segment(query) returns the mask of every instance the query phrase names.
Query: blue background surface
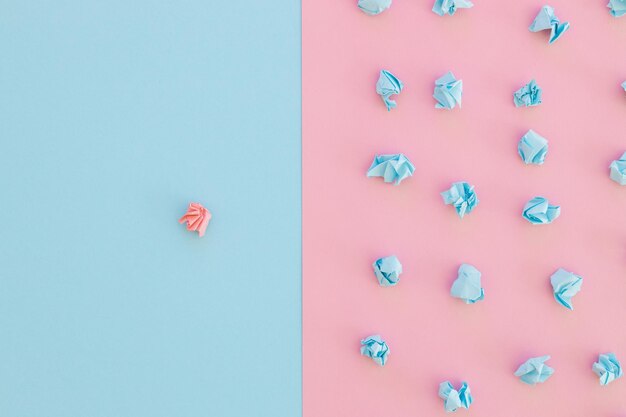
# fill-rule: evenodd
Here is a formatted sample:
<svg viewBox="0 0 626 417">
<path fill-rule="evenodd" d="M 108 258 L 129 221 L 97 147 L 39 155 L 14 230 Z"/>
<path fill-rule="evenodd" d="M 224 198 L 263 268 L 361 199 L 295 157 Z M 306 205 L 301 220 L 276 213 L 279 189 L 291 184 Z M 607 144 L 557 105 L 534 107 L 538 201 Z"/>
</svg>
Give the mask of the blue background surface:
<svg viewBox="0 0 626 417">
<path fill-rule="evenodd" d="M 9 417 L 297 416 L 301 411 L 300 182 L 300 3 L 292 0 L 260 1 L 11 1 L 0 1 L 0 189 L 0 416 Z M 202 240 L 177 223 L 190 201 L 200 201 L 214 213 L 206 235 Z"/>
</svg>

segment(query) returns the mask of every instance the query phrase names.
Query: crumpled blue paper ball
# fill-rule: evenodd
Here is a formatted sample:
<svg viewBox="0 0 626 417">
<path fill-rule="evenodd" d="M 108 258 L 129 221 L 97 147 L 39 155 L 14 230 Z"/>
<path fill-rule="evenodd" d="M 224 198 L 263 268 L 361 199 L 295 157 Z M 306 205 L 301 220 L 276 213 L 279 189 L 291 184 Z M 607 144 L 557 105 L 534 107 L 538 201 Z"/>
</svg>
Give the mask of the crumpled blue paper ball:
<svg viewBox="0 0 626 417">
<path fill-rule="evenodd" d="M 626 92 L 626 81 L 624 81 L 621 85 L 621 86 Z"/>
<path fill-rule="evenodd" d="M 472 304 L 484 299 L 484 290 L 481 285 L 481 272 L 473 266 L 468 264 L 463 264 L 459 267 L 458 276 L 451 288 L 451 294 L 453 297 L 462 299 L 468 304 Z"/>
<path fill-rule="evenodd" d="M 384 366 L 387 360 L 390 350 L 386 343 L 382 339 L 379 335 L 373 335 L 361 340 L 361 347 L 360 349 L 361 355 L 366 356 L 370 358 L 376 363 L 381 366 Z"/>
<path fill-rule="evenodd" d="M 376 92 L 380 95 L 382 99 L 385 104 L 388 111 L 397 107 L 397 101 L 391 100 L 390 96 L 400 94 L 403 88 L 403 83 L 396 77 L 390 72 L 385 70 L 381 70 L 380 73 L 379 78 L 376 84 Z"/>
<path fill-rule="evenodd" d="M 402 265 L 396 256 L 393 255 L 388 257 L 378 259 L 373 264 L 373 268 L 377 279 L 381 286 L 393 286 L 397 284 L 400 278 L 400 274 L 402 273 Z"/>
<path fill-rule="evenodd" d="M 462 80 L 457 80 L 454 76 L 452 72 L 448 72 L 435 81 L 434 93 L 433 96 L 437 101 L 435 107 L 442 109 L 452 109 L 457 105 L 461 107 L 463 84 Z"/>
<path fill-rule="evenodd" d="M 621 185 L 626 185 L 626 153 L 625 151 L 619 160 L 614 160 L 610 165 L 610 178 L 614 181 Z"/>
<path fill-rule="evenodd" d="M 385 155 L 376 155 L 367 173 L 367 177 L 383 177 L 385 183 L 395 182 L 395 185 L 399 185 L 404 179 L 412 176 L 415 169 L 414 165 L 410 162 L 408 158 L 402 154 L 389 154 Z"/>
<path fill-rule="evenodd" d="M 392 0 L 358 0 L 358 7 L 365 13 L 369 15 L 377 15 L 388 9 L 391 6 Z"/>
<path fill-rule="evenodd" d="M 569 22 L 560 23 L 560 20 L 554 15 L 554 9 L 550 6 L 543 6 L 528 29 L 532 32 L 536 32 L 549 29 L 551 30 L 549 41 L 549 44 L 551 44 L 561 37 L 560 36 L 568 30 L 570 26 Z"/>
<path fill-rule="evenodd" d="M 460 408 L 468 409 L 473 401 L 468 384 L 464 381 L 458 391 L 449 381 L 440 383 L 438 395 L 444 400 L 444 407 L 446 412 L 453 412 Z"/>
<path fill-rule="evenodd" d="M 611 9 L 610 12 L 612 16 L 616 17 L 620 17 L 626 14 L 626 0 L 609 0 L 607 7 Z"/>
<path fill-rule="evenodd" d="M 520 106 L 529 107 L 536 106 L 542 103 L 541 96 L 542 98 L 542 90 L 536 83 L 534 79 L 529 82 L 529 83 L 522 87 L 514 93 L 514 103 L 516 107 L 522 107 Z"/>
<path fill-rule="evenodd" d="M 605 354 L 600 354 L 599 357 L 598 362 L 595 362 L 592 367 L 593 372 L 599 377 L 599 381 L 602 386 L 606 385 L 618 378 L 622 377 L 623 373 L 621 365 L 616 356 L 612 353 L 607 353 Z"/>
<path fill-rule="evenodd" d="M 537 357 L 529 359 L 520 366 L 514 375 L 520 378 L 521 381 L 527 384 L 532 385 L 545 382 L 554 372 L 554 369 L 544 363 L 551 358 L 547 355 L 545 356 Z"/>
<path fill-rule="evenodd" d="M 441 195 L 445 204 L 454 206 L 459 217 L 462 218 L 467 214 L 471 213 L 478 204 L 479 201 L 474 191 L 474 187 L 466 182 L 454 182 L 448 191 L 441 192 Z"/>
<path fill-rule="evenodd" d="M 548 224 L 560 216 L 560 206 L 550 205 L 546 198 L 538 196 L 527 202 L 521 215 L 532 224 Z"/>
<path fill-rule="evenodd" d="M 457 9 L 464 8 L 469 8 L 473 7 L 473 3 L 468 0 L 436 0 L 433 6 L 432 11 L 440 16 L 443 16 L 447 14 L 452 15 L 456 12 Z"/>
<path fill-rule="evenodd" d="M 539 165 L 543 164 L 548 150 L 548 141 L 544 138 L 532 130 L 529 130 L 520 140 L 518 144 L 518 152 L 522 160 L 526 164 L 532 164 Z"/>
<path fill-rule="evenodd" d="M 567 271 L 560 267 L 551 277 L 550 281 L 553 288 L 554 297 L 557 302 L 567 308 L 573 310 L 571 298 L 580 291 L 583 282 L 583 278 L 571 272 Z"/>
</svg>

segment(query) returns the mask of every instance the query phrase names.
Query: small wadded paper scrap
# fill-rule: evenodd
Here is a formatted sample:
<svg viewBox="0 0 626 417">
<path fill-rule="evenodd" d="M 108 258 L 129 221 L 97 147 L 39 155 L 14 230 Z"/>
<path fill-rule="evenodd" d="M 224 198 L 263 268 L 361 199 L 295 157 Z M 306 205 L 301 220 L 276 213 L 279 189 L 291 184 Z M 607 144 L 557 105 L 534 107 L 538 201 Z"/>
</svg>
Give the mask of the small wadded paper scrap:
<svg viewBox="0 0 626 417">
<path fill-rule="evenodd" d="M 378 335 L 373 335 L 361 340 L 361 347 L 360 349 L 361 355 L 371 358 L 377 365 L 383 366 L 386 364 L 387 360 L 390 350 L 388 346 L 384 340 Z"/>
<path fill-rule="evenodd" d="M 614 353 L 608 353 L 604 354 L 600 354 L 597 362 L 592 365 L 593 372 L 599 377 L 599 381 L 602 386 L 604 386 L 621 377 L 622 377 L 623 373 L 620 363 Z"/>
<path fill-rule="evenodd" d="M 626 152 L 624 152 L 620 159 L 612 161 L 609 167 L 610 169 L 610 178 L 617 183 L 621 185 L 626 185 Z"/>
<path fill-rule="evenodd" d="M 432 11 L 440 16 L 449 15 L 453 15 L 458 9 L 465 8 L 469 8 L 473 7 L 473 3 L 468 0 L 436 0 L 433 6 Z"/>
<path fill-rule="evenodd" d="M 548 141 L 544 138 L 532 130 L 529 130 L 520 140 L 518 144 L 518 152 L 522 160 L 526 164 L 530 164 L 539 165 L 543 164 L 548 150 Z"/>
<path fill-rule="evenodd" d="M 451 295 L 464 301 L 468 304 L 472 304 L 484 299 L 484 290 L 481 285 L 481 272 L 473 266 L 468 264 L 462 264 L 459 268 L 458 275 L 451 288 Z"/>
<path fill-rule="evenodd" d="M 537 32 L 549 29 L 551 31 L 549 39 L 549 44 L 551 44 L 561 37 L 561 35 L 567 31 L 570 27 L 569 22 L 561 23 L 554 13 L 554 9 L 550 6 L 546 5 L 541 8 L 538 14 L 528 29 L 532 32 Z"/>
<path fill-rule="evenodd" d="M 388 9 L 392 5 L 392 0 L 358 0 L 358 6 L 360 10 L 369 15 L 377 15 Z"/>
<path fill-rule="evenodd" d="M 441 109 L 453 109 L 457 105 L 461 107 L 463 84 L 462 80 L 457 80 L 452 72 L 448 72 L 435 81 L 434 93 L 433 96 L 437 101 L 435 107 Z"/>
<path fill-rule="evenodd" d="M 207 227 L 212 216 L 210 212 L 204 207 L 199 203 L 190 203 L 188 207 L 187 211 L 179 220 L 180 224 L 187 222 L 187 231 L 197 231 L 199 236 L 199 237 L 203 237 L 205 233 Z"/>
<path fill-rule="evenodd" d="M 440 384 L 438 393 L 439 397 L 443 399 L 444 403 L 444 408 L 446 412 L 453 412 L 460 408 L 468 409 L 473 402 L 473 398 L 471 394 L 470 389 L 467 383 L 463 382 L 460 388 L 457 391 L 449 381 L 445 381 Z"/>
<path fill-rule="evenodd" d="M 402 266 L 399 260 L 395 255 L 390 256 L 378 259 L 373 263 L 373 267 L 376 278 L 381 286 L 395 286 L 399 281 L 402 270 Z"/>
<path fill-rule="evenodd" d="M 376 91 L 381 97 L 388 111 L 397 107 L 396 101 L 392 100 L 390 96 L 400 94 L 403 88 L 403 83 L 396 77 L 390 72 L 386 70 L 381 70 L 380 73 L 379 78 L 376 84 Z"/>
<path fill-rule="evenodd" d="M 514 93 L 513 97 L 514 99 L 514 103 L 516 107 L 528 107 L 537 106 L 542 103 L 542 90 L 536 83 L 534 79 L 529 82 L 529 83 L 522 87 Z"/>
<path fill-rule="evenodd" d="M 559 217 L 561 211 L 560 206 L 551 205 L 547 199 L 541 196 L 537 196 L 527 202 L 523 210 L 522 215 L 526 220 L 533 224 L 549 224 L 557 218 Z"/>
<path fill-rule="evenodd" d="M 443 200 L 446 205 L 453 205 L 459 217 L 462 218 L 467 214 L 471 213 L 478 204 L 479 201 L 473 188 L 475 187 L 466 182 L 456 182 L 451 185 L 450 189 L 442 192 L 441 193 Z"/>
<path fill-rule="evenodd" d="M 516 376 L 523 382 L 530 385 L 534 385 L 538 383 L 543 383 L 554 373 L 554 369 L 544 363 L 551 358 L 547 355 L 545 356 L 530 358 L 520 366 L 514 374 Z"/>
<path fill-rule="evenodd" d="M 403 180 L 413 175 L 415 168 L 414 166 L 407 157 L 400 153 L 401 154 L 392 154 L 376 155 L 370 167 L 367 172 L 367 177 L 382 177 L 385 183 L 395 183 L 395 185 L 399 185 Z"/>
<path fill-rule="evenodd" d="M 626 0 L 609 0 L 609 2 L 607 6 L 610 10 L 611 15 L 615 17 L 620 17 L 626 14 Z"/>
<path fill-rule="evenodd" d="M 573 310 L 572 297 L 580 291 L 583 282 L 583 278 L 560 267 L 551 277 L 550 280 L 553 290 L 554 297 L 557 302 L 568 309 Z"/>
</svg>

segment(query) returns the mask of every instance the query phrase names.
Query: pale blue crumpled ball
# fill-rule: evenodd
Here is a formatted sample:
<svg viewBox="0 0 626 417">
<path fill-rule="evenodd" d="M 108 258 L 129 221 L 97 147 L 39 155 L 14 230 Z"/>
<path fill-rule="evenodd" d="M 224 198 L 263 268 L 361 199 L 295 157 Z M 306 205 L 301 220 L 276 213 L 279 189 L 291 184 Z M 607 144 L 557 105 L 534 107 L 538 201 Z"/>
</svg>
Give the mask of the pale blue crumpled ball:
<svg viewBox="0 0 626 417">
<path fill-rule="evenodd" d="M 554 13 L 554 9 L 550 6 L 547 5 L 542 7 L 529 28 L 530 32 L 536 32 L 550 29 L 551 31 L 549 42 L 550 45 L 557 40 L 564 33 L 570 28 L 569 22 L 561 23 Z"/>
<path fill-rule="evenodd" d="M 527 107 L 536 106 L 542 103 L 542 90 L 536 83 L 534 79 L 527 84 L 518 90 L 514 94 L 514 103 L 516 107 L 522 106 Z"/>
<path fill-rule="evenodd" d="M 367 172 L 367 177 L 383 177 L 385 183 L 390 183 L 395 182 L 395 185 L 399 185 L 403 180 L 413 175 L 415 168 L 408 158 L 402 154 L 389 154 L 385 155 L 376 155 L 370 167 Z"/>
<path fill-rule="evenodd" d="M 392 256 L 381 258 L 377 260 L 373 263 L 373 268 L 377 279 L 381 286 L 395 286 L 399 281 L 402 270 L 402 266 L 399 260 L 396 256 L 392 255 Z"/>
<path fill-rule="evenodd" d="M 560 206 L 550 205 L 546 198 L 538 196 L 527 202 L 521 215 L 532 224 L 548 224 L 560 216 Z"/>
<path fill-rule="evenodd" d="M 539 165 L 543 164 L 548 150 L 548 141 L 544 138 L 532 130 L 529 130 L 520 140 L 518 144 L 518 152 L 522 160 L 526 164 L 530 164 Z"/>
<path fill-rule="evenodd" d="M 581 289 L 583 281 L 583 278 L 560 267 L 551 277 L 550 281 L 553 288 L 554 297 L 557 302 L 567 308 L 573 311 L 572 297 L 578 293 Z"/>
<path fill-rule="evenodd" d="M 373 335 L 361 340 L 361 347 L 360 349 L 361 355 L 366 356 L 370 358 L 376 363 L 381 366 L 384 366 L 387 360 L 390 350 L 386 343 L 382 339 L 379 335 Z"/>
<path fill-rule="evenodd" d="M 381 97 L 388 111 L 397 107 L 397 101 L 391 100 L 390 96 L 400 94 L 403 88 L 403 83 L 395 76 L 390 72 L 386 70 L 381 70 L 380 73 L 379 78 L 376 84 L 376 91 Z"/>
<path fill-rule="evenodd" d="M 464 381 L 458 391 L 454 387 L 448 380 L 440 384 L 438 394 L 444 401 L 444 408 L 446 412 L 453 412 L 460 408 L 468 409 L 473 401 L 469 386 Z"/>
<path fill-rule="evenodd" d="M 554 369 L 544 363 L 551 358 L 547 355 L 545 356 L 531 358 L 522 364 L 514 374 L 515 376 L 519 377 L 521 381 L 527 384 L 532 385 L 545 382 L 554 372 Z"/>
<path fill-rule="evenodd" d="M 592 367 L 593 372 L 599 377 L 599 381 L 602 386 L 606 385 L 619 378 L 622 377 L 623 373 L 621 365 L 614 353 L 607 353 L 605 354 L 600 354 L 599 357 L 598 362 L 595 362 Z"/>
<path fill-rule="evenodd" d="M 456 12 L 457 9 L 464 8 L 469 8 L 473 7 L 473 3 L 468 0 L 436 0 L 433 6 L 432 11 L 440 16 L 443 16 L 447 14 L 452 15 Z"/>
<path fill-rule="evenodd" d="M 462 264 L 458 270 L 458 275 L 451 288 L 450 292 L 453 297 L 462 299 L 468 304 L 472 304 L 484 299 L 484 290 L 481 285 L 481 274 L 479 270 L 473 266 L 468 264 Z"/>
<path fill-rule="evenodd" d="M 616 17 L 620 17 L 626 14 L 626 0 L 609 0 L 607 7 L 611 9 L 610 12 L 612 16 Z"/>
<path fill-rule="evenodd" d="M 479 201 L 474 191 L 474 187 L 466 182 L 454 182 L 449 190 L 441 192 L 441 195 L 445 204 L 454 206 L 459 217 L 462 218 L 467 214 L 471 213 L 478 204 Z"/>
<path fill-rule="evenodd" d="M 463 84 L 462 80 L 457 80 L 452 72 L 449 71 L 441 77 L 435 81 L 434 93 L 433 96 L 437 101 L 435 107 L 442 109 L 453 109 L 458 104 L 459 108 L 461 107 Z"/>
<path fill-rule="evenodd" d="M 614 181 L 621 185 L 626 185 L 626 153 L 625 151 L 619 160 L 614 160 L 610 165 L 610 178 Z"/>
<path fill-rule="evenodd" d="M 392 0 L 358 0 L 358 7 L 365 13 L 369 15 L 377 15 L 388 9 L 392 5 Z"/>
</svg>

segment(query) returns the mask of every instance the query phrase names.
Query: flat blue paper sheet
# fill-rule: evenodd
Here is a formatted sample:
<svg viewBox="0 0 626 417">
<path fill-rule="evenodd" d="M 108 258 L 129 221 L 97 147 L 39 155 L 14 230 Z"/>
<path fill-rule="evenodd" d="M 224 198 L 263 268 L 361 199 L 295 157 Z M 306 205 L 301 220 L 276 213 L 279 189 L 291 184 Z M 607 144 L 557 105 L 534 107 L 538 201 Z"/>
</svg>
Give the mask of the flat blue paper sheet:
<svg viewBox="0 0 626 417">
<path fill-rule="evenodd" d="M 551 358 L 547 355 L 545 356 L 537 357 L 529 359 L 520 366 L 514 374 L 516 376 L 523 382 L 530 385 L 534 385 L 538 383 L 543 383 L 554 373 L 554 369 L 544 363 Z"/>
</svg>

